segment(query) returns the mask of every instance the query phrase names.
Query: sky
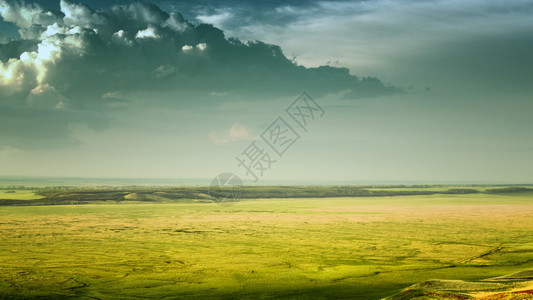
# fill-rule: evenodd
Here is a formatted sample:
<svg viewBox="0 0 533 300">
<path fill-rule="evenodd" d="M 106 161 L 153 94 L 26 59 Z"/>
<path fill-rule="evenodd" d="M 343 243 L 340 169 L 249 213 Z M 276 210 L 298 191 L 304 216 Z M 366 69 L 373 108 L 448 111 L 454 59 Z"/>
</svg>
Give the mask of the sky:
<svg viewBox="0 0 533 300">
<path fill-rule="evenodd" d="M 209 181 L 220 173 L 232 172 L 246 181 L 267 184 L 271 182 L 354 183 L 533 183 L 533 34 L 533 1 L 462 0 L 274 1 L 231 0 L 225 1 L 190 0 L 180 1 L 157 0 L 141 2 L 125 1 L 14 1 L 0 0 L 0 177 L 33 176 L 119 178 L 196 178 Z"/>
</svg>

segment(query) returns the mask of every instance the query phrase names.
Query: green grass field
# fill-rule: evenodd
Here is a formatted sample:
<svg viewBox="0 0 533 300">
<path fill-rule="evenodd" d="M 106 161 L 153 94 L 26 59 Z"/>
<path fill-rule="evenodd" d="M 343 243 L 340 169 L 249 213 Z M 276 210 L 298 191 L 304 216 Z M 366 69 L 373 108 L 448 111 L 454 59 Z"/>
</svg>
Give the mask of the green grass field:
<svg viewBox="0 0 533 300">
<path fill-rule="evenodd" d="M 279 298 L 300 299 L 378 299 L 395 294 L 407 286 L 430 279 L 480 280 L 533 268 L 533 195 L 525 193 L 509 195 L 470 194 L 466 195 L 434 195 L 358 198 L 255 199 L 242 201 L 235 206 L 227 208 L 207 203 L 133 203 L 42 206 L 0 206 L 0 298 L 74 297 L 88 299 L 178 298 L 275 299 Z"/>
<path fill-rule="evenodd" d="M 34 200 L 43 198 L 42 196 L 38 195 L 35 194 L 34 191 L 28 190 L 0 190 L 0 199 L 4 199 L 23 200 Z"/>
</svg>

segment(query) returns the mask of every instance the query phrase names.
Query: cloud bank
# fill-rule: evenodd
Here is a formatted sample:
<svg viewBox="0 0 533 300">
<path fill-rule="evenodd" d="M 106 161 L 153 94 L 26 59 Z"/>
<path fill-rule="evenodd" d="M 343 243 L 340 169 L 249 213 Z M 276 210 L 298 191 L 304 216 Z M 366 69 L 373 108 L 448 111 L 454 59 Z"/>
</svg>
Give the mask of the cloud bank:
<svg viewBox="0 0 533 300">
<path fill-rule="evenodd" d="M 67 133 L 70 122 L 101 123 L 90 120 L 95 112 L 102 113 L 126 108 L 134 109 L 135 105 L 178 106 L 183 105 L 209 106 L 228 99 L 245 98 L 265 99 L 296 94 L 305 89 L 317 97 L 330 93 L 344 92 L 352 98 L 371 97 L 400 92 L 397 88 L 383 84 L 379 79 L 352 76 L 347 69 L 327 66 L 308 68 L 298 65 L 284 55 L 280 47 L 258 41 L 244 41 L 234 38 L 227 38 L 221 30 L 211 25 L 189 23 L 180 13 L 163 11 L 157 5 L 138 3 L 120 5 L 94 10 L 87 5 L 61 0 L 58 11 L 45 9 L 38 4 L 0 0 L 0 15 L 4 21 L 17 25 L 20 37 L 8 39 L 0 35 L 0 109 L 5 112 L 15 107 L 19 110 L 17 120 L 10 118 L 11 124 L 23 119 L 30 127 L 39 126 L 30 116 L 38 111 L 41 116 L 40 122 L 53 123 L 62 129 L 54 131 Z M 136 93 L 151 94 L 135 103 L 130 103 L 127 96 Z M 55 118 L 58 110 L 72 118 Z M 5 135 L 13 129 L 8 127 L 2 127 L 0 134 Z M 165 97 L 152 97 L 158 93 L 165 93 Z M 70 135 L 64 134 L 65 139 L 69 141 Z"/>
<path fill-rule="evenodd" d="M 337 92 L 342 90 L 359 91 L 366 97 L 396 92 L 395 88 L 386 86 L 375 78 L 361 78 L 350 75 L 347 69 L 329 67 L 307 68 L 295 64 L 284 55 L 280 47 L 260 42 L 245 42 L 232 38 L 226 38 L 221 30 L 206 24 L 192 25 L 178 13 L 166 13 L 155 5 L 137 3 L 95 11 L 85 5 L 60 0 L 60 11 L 47 11 L 34 4 L 11 3 L 1 0 L 0 13 L 4 20 L 15 24 L 19 27 L 20 39 L 2 44 L 0 70 L 1 95 L 3 99 L 10 99 L 12 103 L 54 107 L 61 101 L 64 107 L 99 109 L 106 101 L 100 101 L 103 94 L 120 92 L 129 93 L 136 90 L 155 89 L 185 90 L 208 93 L 214 91 L 227 90 L 242 94 L 267 92 L 283 94 L 289 91 L 293 93 L 305 89 L 318 94 Z M 78 91 L 84 91 L 81 98 Z"/>
</svg>

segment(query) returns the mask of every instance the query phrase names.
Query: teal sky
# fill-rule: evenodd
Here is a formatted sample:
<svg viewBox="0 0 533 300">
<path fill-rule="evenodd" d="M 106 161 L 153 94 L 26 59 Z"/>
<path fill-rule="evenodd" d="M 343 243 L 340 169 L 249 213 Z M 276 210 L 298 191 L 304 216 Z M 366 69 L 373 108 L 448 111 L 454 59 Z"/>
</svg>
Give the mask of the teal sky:
<svg viewBox="0 0 533 300">
<path fill-rule="evenodd" d="M 399 182 L 414 183 L 533 183 L 533 2 L 521 0 L 500 1 L 386 0 L 354 1 L 150 1 L 146 4 L 129 1 L 0 1 L 0 176 L 108 177 L 119 178 L 197 178 L 209 180 L 221 172 L 232 172 L 246 180 L 253 179 L 235 160 L 254 141 L 276 160 L 260 177 L 258 182 L 369 183 Z M 260 137 L 278 116 L 285 118 L 301 137 L 280 158 Z M 323 109 L 325 114 L 310 121 L 305 132 L 284 111 L 305 90 Z"/>
</svg>

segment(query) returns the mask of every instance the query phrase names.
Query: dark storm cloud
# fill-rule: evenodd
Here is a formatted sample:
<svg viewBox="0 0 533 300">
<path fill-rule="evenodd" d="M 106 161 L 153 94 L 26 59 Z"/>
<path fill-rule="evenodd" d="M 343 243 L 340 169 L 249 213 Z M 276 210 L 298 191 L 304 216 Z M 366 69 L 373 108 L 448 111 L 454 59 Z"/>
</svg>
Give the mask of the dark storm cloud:
<svg viewBox="0 0 533 300">
<path fill-rule="evenodd" d="M 210 103 L 201 101 L 202 97 L 218 93 L 233 97 L 253 97 L 260 99 L 292 95 L 304 89 L 318 96 L 328 93 L 347 92 L 350 98 L 369 97 L 399 92 L 397 88 L 387 86 L 375 78 L 361 78 L 350 74 L 347 69 L 329 67 L 307 68 L 297 65 L 284 55 L 280 47 L 258 41 L 248 42 L 226 37 L 221 30 L 211 25 L 190 23 L 179 13 L 167 13 L 154 4 L 133 3 L 94 10 L 86 5 L 60 0 L 59 10 L 43 8 L 39 5 L 0 0 L 0 12 L 3 20 L 15 24 L 19 29 L 20 38 L 14 39 L 0 45 L 0 105 L 35 108 L 40 109 L 27 115 L 17 114 L 21 120 L 37 114 L 55 116 L 58 110 L 67 115 L 76 111 L 88 111 L 103 112 L 131 106 L 121 95 L 139 92 L 171 92 L 174 96 L 163 99 L 147 99 L 143 102 L 158 105 L 205 105 Z M 69 141 L 68 124 L 73 122 L 72 118 L 53 118 L 44 117 L 41 121 L 46 123 L 54 119 L 54 130 L 46 131 L 47 126 L 42 127 L 41 136 L 62 134 Z M 2 125 L 2 136 L 11 129 Z M 63 131 L 55 127 L 63 123 Z M 22 138 L 26 131 L 20 131 Z"/>
</svg>

